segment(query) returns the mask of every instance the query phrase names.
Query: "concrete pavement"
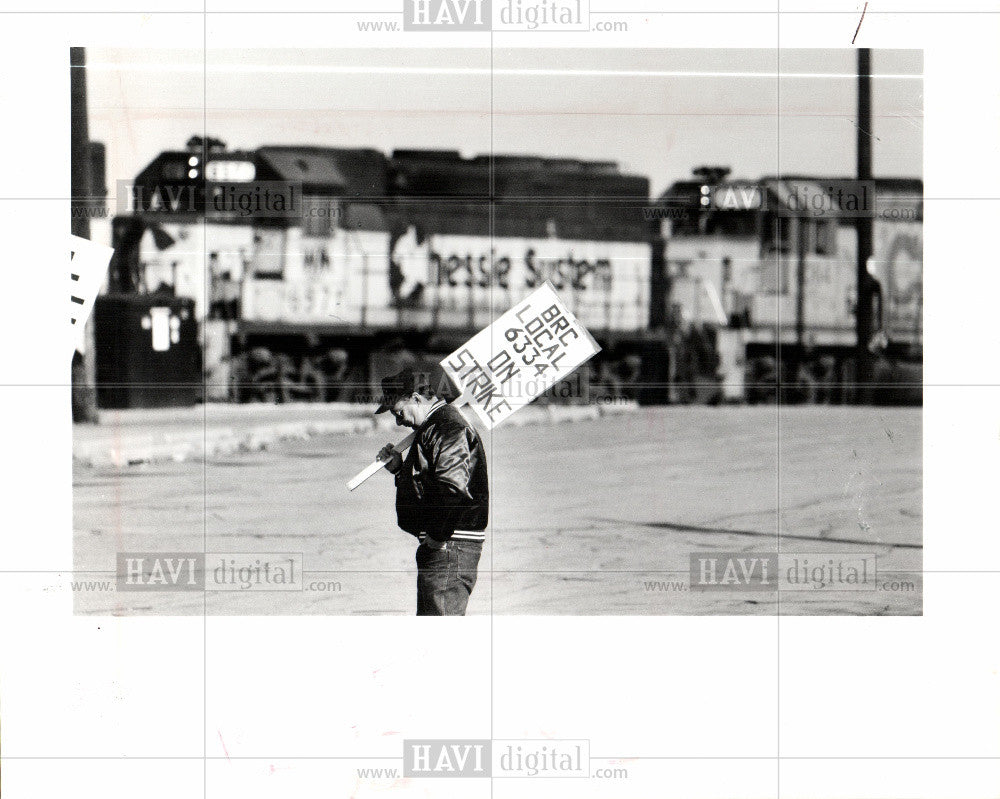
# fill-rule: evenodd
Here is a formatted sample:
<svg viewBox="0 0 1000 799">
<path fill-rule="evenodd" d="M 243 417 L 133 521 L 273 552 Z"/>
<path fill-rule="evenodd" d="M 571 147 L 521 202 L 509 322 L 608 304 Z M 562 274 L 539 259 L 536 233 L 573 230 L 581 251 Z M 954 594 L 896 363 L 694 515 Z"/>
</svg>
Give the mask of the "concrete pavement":
<svg viewBox="0 0 1000 799">
<path fill-rule="evenodd" d="M 502 426 L 486 436 L 492 497 L 490 527 L 469 614 L 774 615 L 795 614 L 908 615 L 922 612 L 922 414 L 919 408 L 761 407 L 652 407 L 565 425 Z M 412 614 L 414 598 L 413 538 L 396 528 L 391 478 L 380 474 L 352 493 L 343 485 L 387 441 L 401 434 L 371 427 L 363 433 L 276 442 L 259 451 L 209 457 L 200 462 L 165 462 L 125 468 L 76 466 L 74 482 L 74 567 L 98 585 L 73 594 L 77 613 L 211 615 L 308 614 L 341 615 Z M 306 583 L 296 592 L 208 592 L 178 592 L 128 593 L 114 590 L 116 552 L 302 553 Z M 816 590 L 775 593 L 691 590 L 687 577 L 692 553 L 756 553 L 776 550 L 820 562 L 873 554 L 884 583 L 875 591 Z M 543 416 L 568 412 L 533 410 Z"/>
<path fill-rule="evenodd" d="M 321 435 L 354 434 L 383 430 L 390 434 L 398 429 L 391 418 L 373 416 L 371 406 L 343 403 L 243 404 L 209 403 L 188 408 L 103 410 L 99 425 L 74 425 L 73 456 L 77 464 L 98 467 L 122 467 L 143 463 L 186 460 L 264 449 L 280 441 L 305 440 Z M 636 411 L 637 405 L 626 403 L 597 406 L 528 406 L 504 424 L 514 426 L 587 420 Z"/>
</svg>

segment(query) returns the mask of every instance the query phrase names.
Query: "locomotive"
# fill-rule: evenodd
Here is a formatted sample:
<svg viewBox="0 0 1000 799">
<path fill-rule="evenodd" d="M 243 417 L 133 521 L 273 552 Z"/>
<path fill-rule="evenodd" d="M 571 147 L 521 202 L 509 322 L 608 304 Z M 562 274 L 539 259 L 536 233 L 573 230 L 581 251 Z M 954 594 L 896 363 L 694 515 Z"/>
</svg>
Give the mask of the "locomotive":
<svg viewBox="0 0 1000 799">
<path fill-rule="evenodd" d="M 782 358 L 771 364 L 773 378 L 761 377 L 777 343 L 802 366 L 804 351 L 818 363 L 832 357 L 842 371 L 849 365 L 853 333 L 851 225 L 842 206 L 825 215 L 788 213 L 788 192 L 800 188 L 792 179 L 681 181 L 651 202 L 648 178 L 624 173 L 615 162 L 504 155 L 464 156 L 449 150 L 396 150 L 388 156 L 374 149 L 279 145 L 231 151 L 219 140 L 193 138 L 186 149 L 161 153 L 135 177 L 130 209 L 113 219 L 109 294 L 189 298 L 199 324 L 203 399 L 240 401 L 361 400 L 373 395 L 379 376 L 410 358 L 444 356 L 535 287 L 548 280 L 603 348 L 571 386 L 551 389 L 552 397 L 604 397 L 654 402 L 695 400 L 677 385 L 707 385 L 709 399 L 752 399 L 752 387 L 782 380 Z M 919 344 L 920 220 L 907 220 L 894 232 L 876 223 L 878 261 L 871 274 L 883 287 L 879 327 L 892 357 L 912 356 Z M 919 181 L 877 185 L 877 198 L 891 190 L 895 203 L 920 208 Z M 709 354 L 692 359 L 694 336 Z"/>
<path fill-rule="evenodd" d="M 849 401 L 856 375 L 857 268 L 857 217 L 866 213 L 873 221 L 873 255 L 866 265 L 872 304 L 861 312 L 869 314 L 874 335 L 867 344 L 876 365 L 875 383 L 890 386 L 883 394 L 898 401 L 919 402 L 920 365 L 922 357 L 922 181 L 896 178 L 867 181 L 792 175 L 749 181 L 726 181 L 726 170 L 706 167 L 695 171 L 701 179 L 675 182 L 661 198 L 666 240 L 670 301 L 678 329 L 711 328 L 725 395 L 735 398 L 771 400 L 777 385 L 785 386 L 784 400 Z M 897 385 L 909 384 L 909 395 Z"/>
<path fill-rule="evenodd" d="M 357 400 L 371 393 L 378 376 L 400 359 L 447 354 L 539 284 L 550 281 L 579 319 L 597 337 L 605 351 L 587 374 L 608 384 L 617 397 L 636 390 L 644 351 L 654 342 L 649 317 L 653 244 L 643 212 L 650 200 L 648 179 L 622 173 L 614 163 L 510 156 L 463 157 L 456 151 L 397 150 L 388 157 L 376 150 L 277 146 L 235 152 L 197 140 L 187 151 L 162 152 L 134 180 L 131 211 L 113 220 L 114 256 L 109 286 L 115 293 L 189 296 L 202 325 L 206 399 L 246 401 Z"/>
</svg>

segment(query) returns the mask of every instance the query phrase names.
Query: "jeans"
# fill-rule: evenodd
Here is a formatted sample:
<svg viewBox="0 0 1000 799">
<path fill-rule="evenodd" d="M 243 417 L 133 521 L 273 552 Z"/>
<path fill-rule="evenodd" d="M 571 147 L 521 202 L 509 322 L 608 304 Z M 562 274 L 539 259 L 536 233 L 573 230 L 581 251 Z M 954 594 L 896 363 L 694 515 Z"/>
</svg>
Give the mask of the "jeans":
<svg viewBox="0 0 1000 799">
<path fill-rule="evenodd" d="M 465 615 L 469 598 L 477 579 L 477 569 L 483 546 L 481 542 L 452 540 L 446 542 L 444 548 L 434 549 L 422 543 L 416 550 L 417 576 L 417 616 L 428 616 Z"/>
</svg>

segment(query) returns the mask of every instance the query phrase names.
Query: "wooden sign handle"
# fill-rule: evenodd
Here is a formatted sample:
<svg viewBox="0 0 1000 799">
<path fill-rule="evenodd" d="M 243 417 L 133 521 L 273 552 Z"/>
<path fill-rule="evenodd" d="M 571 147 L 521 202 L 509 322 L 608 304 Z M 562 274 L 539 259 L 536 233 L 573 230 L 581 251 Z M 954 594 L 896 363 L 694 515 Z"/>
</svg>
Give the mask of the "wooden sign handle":
<svg viewBox="0 0 1000 799">
<path fill-rule="evenodd" d="M 376 459 L 350 480 L 347 484 L 348 490 L 352 491 L 371 477 L 384 467 L 388 460 L 378 460 Z M 402 455 L 412 444 L 415 437 L 415 432 L 411 432 L 393 448 Z M 469 398 L 464 394 L 451 403 L 453 407 L 461 407 L 469 403 Z"/>
<path fill-rule="evenodd" d="M 384 467 L 389 461 L 389 459 L 381 460 L 376 459 L 350 480 L 347 484 L 347 488 L 352 491 Z M 395 445 L 395 449 L 402 454 L 407 450 L 412 443 L 416 434 L 412 432 Z"/>
</svg>

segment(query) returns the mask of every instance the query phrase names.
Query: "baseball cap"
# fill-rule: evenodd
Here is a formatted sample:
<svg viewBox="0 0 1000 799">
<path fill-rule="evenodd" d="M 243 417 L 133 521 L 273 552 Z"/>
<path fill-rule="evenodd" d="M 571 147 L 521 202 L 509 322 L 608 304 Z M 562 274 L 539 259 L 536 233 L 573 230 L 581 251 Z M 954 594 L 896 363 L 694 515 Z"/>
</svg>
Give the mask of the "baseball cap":
<svg viewBox="0 0 1000 799">
<path fill-rule="evenodd" d="M 417 362 L 395 374 L 385 377 L 380 381 L 382 393 L 380 403 L 374 413 L 379 414 L 390 410 L 396 402 L 417 392 L 422 393 L 428 390 L 435 395 L 448 401 L 453 400 L 458 394 L 443 369 L 435 362 Z"/>
</svg>

